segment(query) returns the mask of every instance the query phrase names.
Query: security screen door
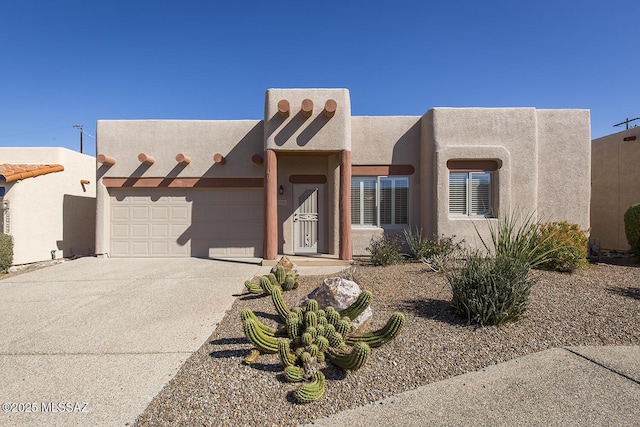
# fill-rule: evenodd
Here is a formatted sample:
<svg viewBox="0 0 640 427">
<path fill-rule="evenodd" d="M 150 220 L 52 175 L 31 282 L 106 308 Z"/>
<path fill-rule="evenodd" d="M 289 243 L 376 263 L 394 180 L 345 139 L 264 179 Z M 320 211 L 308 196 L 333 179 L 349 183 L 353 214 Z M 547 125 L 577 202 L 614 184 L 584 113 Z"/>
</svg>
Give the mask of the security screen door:
<svg viewBox="0 0 640 427">
<path fill-rule="evenodd" d="M 324 198 L 324 184 L 298 184 L 293 187 L 294 206 L 296 206 L 293 219 L 294 225 L 294 251 L 297 253 L 317 253 L 321 244 L 322 229 L 320 225 L 324 222 L 320 216 L 322 212 L 322 206 Z"/>
</svg>

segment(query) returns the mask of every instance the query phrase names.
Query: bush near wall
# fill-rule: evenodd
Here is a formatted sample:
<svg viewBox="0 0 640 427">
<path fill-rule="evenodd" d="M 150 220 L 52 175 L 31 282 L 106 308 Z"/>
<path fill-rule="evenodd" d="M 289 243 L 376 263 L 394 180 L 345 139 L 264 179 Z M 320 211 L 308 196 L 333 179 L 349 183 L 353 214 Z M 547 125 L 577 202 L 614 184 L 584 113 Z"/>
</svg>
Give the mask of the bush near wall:
<svg viewBox="0 0 640 427">
<path fill-rule="evenodd" d="M 635 255 L 640 256 L 640 203 L 631 206 L 625 213 L 624 218 L 625 232 L 627 240 L 632 250 Z"/>
<path fill-rule="evenodd" d="M 371 254 L 370 259 L 371 263 L 376 266 L 386 266 L 396 264 L 403 264 L 404 259 L 401 253 L 402 247 L 400 240 L 397 236 L 385 233 L 377 238 L 376 237 L 372 238 L 369 245 L 366 249 Z"/>
<path fill-rule="evenodd" d="M 12 264 L 13 262 L 13 241 L 12 236 L 5 234 L 0 234 L 0 272 L 5 273 Z"/>
<path fill-rule="evenodd" d="M 581 230 L 579 225 L 563 221 L 561 222 L 552 222 L 540 224 L 538 228 L 538 240 L 539 250 L 548 254 L 543 262 L 537 266 L 542 269 L 562 272 L 572 272 L 587 265 L 588 241 L 588 231 Z"/>
</svg>

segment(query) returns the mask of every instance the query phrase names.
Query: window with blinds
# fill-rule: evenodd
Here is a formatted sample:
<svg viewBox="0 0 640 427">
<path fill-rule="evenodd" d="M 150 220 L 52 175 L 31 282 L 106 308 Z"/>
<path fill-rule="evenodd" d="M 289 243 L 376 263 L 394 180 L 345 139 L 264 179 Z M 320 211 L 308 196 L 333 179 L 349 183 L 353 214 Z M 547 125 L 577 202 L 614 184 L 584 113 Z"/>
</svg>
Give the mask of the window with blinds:
<svg viewBox="0 0 640 427">
<path fill-rule="evenodd" d="M 351 194 L 351 219 L 352 225 L 369 226 L 385 226 L 408 225 L 408 177 L 352 177 Z"/>
<path fill-rule="evenodd" d="M 478 216 L 488 216 L 492 215 L 491 172 L 467 172 L 451 171 L 449 174 L 449 213 L 453 215 Z"/>
</svg>

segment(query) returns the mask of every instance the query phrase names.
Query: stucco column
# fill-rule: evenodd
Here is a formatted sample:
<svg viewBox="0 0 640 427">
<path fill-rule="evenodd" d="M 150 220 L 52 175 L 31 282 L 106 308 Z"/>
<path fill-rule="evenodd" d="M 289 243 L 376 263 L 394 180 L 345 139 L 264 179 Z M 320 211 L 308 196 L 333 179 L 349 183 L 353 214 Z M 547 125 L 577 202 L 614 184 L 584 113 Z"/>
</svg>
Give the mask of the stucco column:
<svg viewBox="0 0 640 427">
<path fill-rule="evenodd" d="M 264 251 L 263 258 L 267 260 L 275 260 L 277 256 L 278 230 L 277 217 L 277 158 L 274 150 L 265 150 L 264 167 L 265 172 L 264 179 L 265 206 L 264 227 Z"/>
<path fill-rule="evenodd" d="M 351 153 L 348 149 L 340 152 L 340 157 L 339 210 L 339 258 L 342 260 L 351 260 L 353 251 L 352 246 L 351 217 Z"/>
</svg>

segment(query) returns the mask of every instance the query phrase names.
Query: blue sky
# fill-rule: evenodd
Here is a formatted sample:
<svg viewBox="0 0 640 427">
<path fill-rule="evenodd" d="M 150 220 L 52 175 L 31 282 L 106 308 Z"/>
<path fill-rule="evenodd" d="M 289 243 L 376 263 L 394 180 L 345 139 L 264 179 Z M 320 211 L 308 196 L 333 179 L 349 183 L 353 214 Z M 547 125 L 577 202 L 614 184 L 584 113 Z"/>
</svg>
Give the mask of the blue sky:
<svg viewBox="0 0 640 427">
<path fill-rule="evenodd" d="M 122 0 L 82 1 L 4 0 L 0 5 L 0 146 L 60 146 L 79 150 L 79 133 L 72 125 L 83 124 L 85 153 L 95 155 L 95 126 L 98 119 L 263 119 L 264 91 L 271 87 L 344 87 L 351 91 L 352 115 L 421 115 L 432 107 L 500 107 L 573 108 L 590 110 L 593 138 L 622 130 L 611 125 L 640 115 L 638 99 L 640 2 L 636 0 L 568 1 L 400 1 L 207 1 Z"/>
</svg>

